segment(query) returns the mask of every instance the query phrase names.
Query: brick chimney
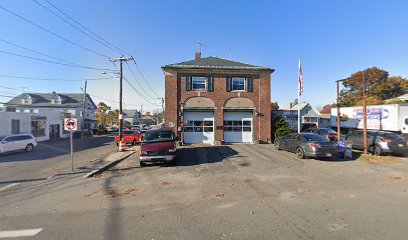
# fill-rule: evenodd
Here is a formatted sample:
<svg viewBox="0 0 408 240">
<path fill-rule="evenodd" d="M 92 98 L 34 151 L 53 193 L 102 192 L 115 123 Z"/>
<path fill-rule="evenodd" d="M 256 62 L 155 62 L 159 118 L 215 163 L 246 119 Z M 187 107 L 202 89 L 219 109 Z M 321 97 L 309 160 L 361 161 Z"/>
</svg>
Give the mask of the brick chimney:
<svg viewBox="0 0 408 240">
<path fill-rule="evenodd" d="M 195 55 L 195 60 L 197 60 L 201 59 L 201 52 L 196 52 Z"/>
</svg>

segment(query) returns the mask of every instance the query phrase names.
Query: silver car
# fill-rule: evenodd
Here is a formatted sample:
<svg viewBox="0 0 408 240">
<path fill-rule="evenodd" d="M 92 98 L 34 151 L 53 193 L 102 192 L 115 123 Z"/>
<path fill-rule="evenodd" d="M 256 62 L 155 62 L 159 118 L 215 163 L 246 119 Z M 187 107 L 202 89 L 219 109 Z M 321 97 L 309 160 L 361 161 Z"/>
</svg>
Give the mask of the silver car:
<svg viewBox="0 0 408 240">
<path fill-rule="evenodd" d="M 390 154 L 397 154 L 401 155 L 408 154 L 408 145 L 407 140 L 395 133 L 383 131 L 368 130 L 367 132 L 368 150 L 375 155 L 381 155 L 389 153 Z M 347 143 L 351 143 L 354 149 L 364 150 L 364 136 L 362 130 L 358 130 L 353 132 L 347 136 Z"/>
<path fill-rule="evenodd" d="M 292 133 L 286 135 L 275 142 L 275 148 L 278 150 L 284 150 L 296 153 L 297 157 L 303 159 L 301 158 L 309 157 L 313 158 L 337 156 L 338 150 L 337 144 L 331 141 L 320 135 L 312 133 Z"/>
</svg>

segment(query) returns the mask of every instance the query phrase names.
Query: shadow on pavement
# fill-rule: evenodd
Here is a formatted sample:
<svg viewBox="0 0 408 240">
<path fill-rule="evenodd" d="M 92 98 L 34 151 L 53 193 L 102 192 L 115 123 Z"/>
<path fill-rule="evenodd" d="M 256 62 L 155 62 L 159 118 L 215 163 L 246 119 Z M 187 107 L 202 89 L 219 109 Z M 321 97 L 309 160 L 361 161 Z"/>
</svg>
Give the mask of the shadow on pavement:
<svg viewBox="0 0 408 240">
<path fill-rule="evenodd" d="M 148 164 L 147 167 L 152 166 L 172 167 L 189 166 L 221 162 L 227 158 L 238 155 L 238 152 L 228 146 L 222 145 L 224 146 L 187 146 L 177 149 L 177 153 L 176 160 L 175 164 L 171 164 L 159 163 Z"/>
<path fill-rule="evenodd" d="M 0 155 L 0 163 L 9 162 L 31 161 L 36 160 L 47 160 L 50 158 L 58 157 L 63 155 L 70 154 L 70 143 L 69 139 L 63 139 L 65 140 L 39 142 L 37 147 L 35 148 L 33 152 L 27 153 L 23 151 L 19 151 L 7 153 Z M 94 148 L 112 144 L 113 147 L 113 138 L 110 136 L 103 136 L 101 137 L 95 137 L 80 139 L 74 139 L 73 142 L 74 148 L 74 152 L 78 152 Z"/>
<path fill-rule="evenodd" d="M 113 187 L 112 184 L 112 177 L 110 176 L 104 180 L 103 187 L 103 191 L 105 196 L 107 196 L 110 200 L 110 206 L 106 209 L 110 209 L 108 214 L 105 218 L 105 233 L 104 235 L 106 240 L 117 239 L 122 239 L 120 238 L 121 228 L 121 217 L 120 198 L 115 196 L 118 196 L 118 192 L 117 188 Z"/>
</svg>

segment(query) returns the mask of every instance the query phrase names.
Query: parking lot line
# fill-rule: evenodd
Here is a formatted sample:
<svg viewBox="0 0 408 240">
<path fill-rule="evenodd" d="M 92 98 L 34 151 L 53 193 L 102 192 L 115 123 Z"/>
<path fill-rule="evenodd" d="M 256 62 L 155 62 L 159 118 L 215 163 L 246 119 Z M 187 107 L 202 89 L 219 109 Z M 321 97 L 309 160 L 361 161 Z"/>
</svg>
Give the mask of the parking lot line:
<svg viewBox="0 0 408 240">
<path fill-rule="evenodd" d="M 0 231 L 0 238 L 10 238 L 27 237 L 31 237 L 36 235 L 43 230 L 43 228 L 40 228 L 36 229 L 30 229 L 18 230 L 4 231 Z"/>
<path fill-rule="evenodd" d="M 19 185 L 21 183 L 14 183 L 7 185 L 1 188 L 0 187 L 0 192 L 12 187 Z"/>
</svg>

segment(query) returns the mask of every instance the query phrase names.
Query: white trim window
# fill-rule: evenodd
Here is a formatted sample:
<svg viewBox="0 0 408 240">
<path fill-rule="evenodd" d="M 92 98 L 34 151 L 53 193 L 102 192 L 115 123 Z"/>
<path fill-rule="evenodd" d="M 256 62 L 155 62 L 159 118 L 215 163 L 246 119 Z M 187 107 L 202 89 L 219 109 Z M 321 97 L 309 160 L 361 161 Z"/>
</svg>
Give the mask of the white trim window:
<svg viewBox="0 0 408 240">
<path fill-rule="evenodd" d="M 241 77 L 232 77 L 231 88 L 232 91 L 246 91 L 246 79 Z"/>
<path fill-rule="evenodd" d="M 206 79 L 207 81 L 206 77 L 197 77 L 193 76 L 192 79 L 192 90 L 195 91 L 205 91 L 207 88 Z"/>
</svg>

